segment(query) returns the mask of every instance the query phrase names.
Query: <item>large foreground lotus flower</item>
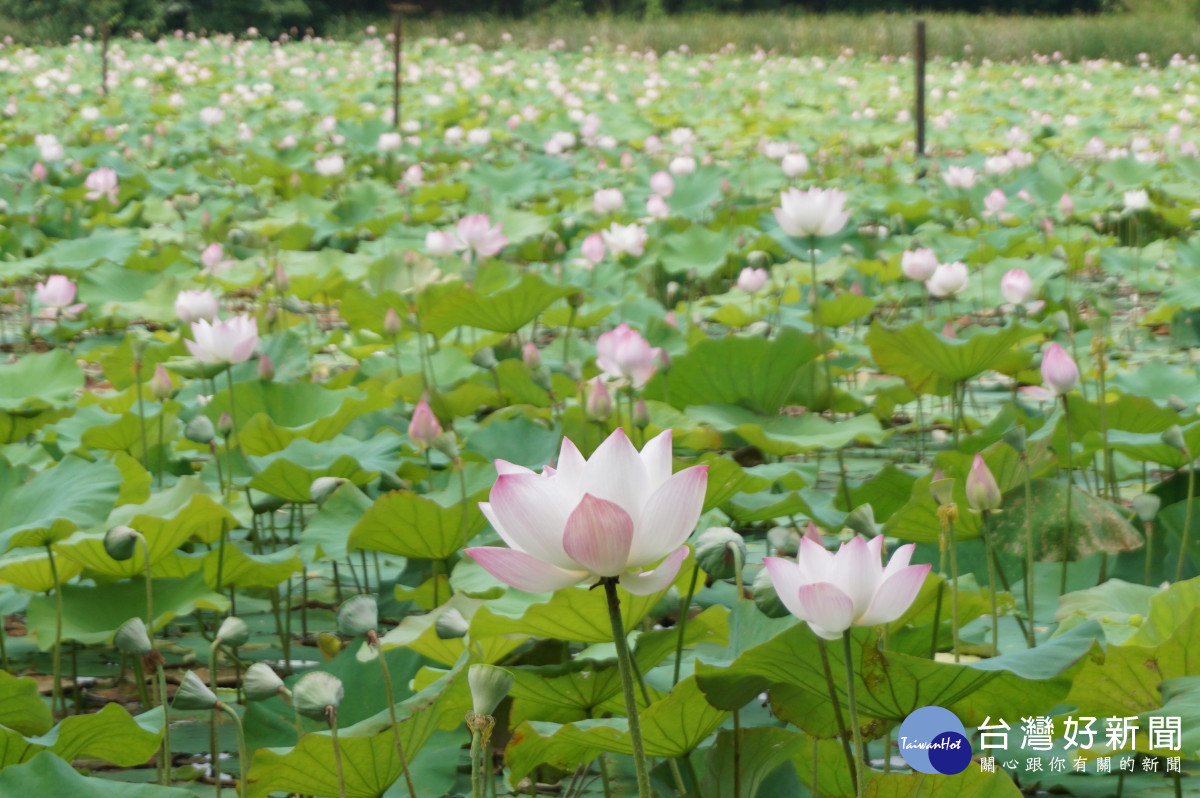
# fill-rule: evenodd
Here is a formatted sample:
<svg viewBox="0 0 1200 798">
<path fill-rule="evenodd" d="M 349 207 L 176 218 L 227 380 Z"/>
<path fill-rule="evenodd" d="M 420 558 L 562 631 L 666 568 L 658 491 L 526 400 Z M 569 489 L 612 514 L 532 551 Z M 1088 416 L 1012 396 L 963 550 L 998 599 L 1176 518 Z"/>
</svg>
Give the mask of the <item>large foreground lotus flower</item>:
<svg viewBox="0 0 1200 798">
<path fill-rule="evenodd" d="M 89 191 L 85 193 L 85 198 L 94 201 L 106 196 L 114 203 L 116 203 L 119 186 L 118 176 L 112 168 L 102 167 L 91 172 L 85 180 L 84 185 Z"/>
<path fill-rule="evenodd" d="M 495 256 L 508 242 L 507 237 L 503 235 L 501 223 L 491 224 L 490 218 L 484 214 L 475 214 L 461 218 L 457 225 L 456 232 L 459 248 L 472 253 L 479 258 Z"/>
<path fill-rule="evenodd" d="M 830 640 L 836 639 L 852 626 L 870 626 L 889 623 L 904 614 L 915 599 L 931 565 L 908 565 L 916 544 L 907 544 L 897 549 L 885 568 L 881 563 L 883 536 L 867 540 L 857 535 L 834 554 L 807 537 L 801 540 L 797 563 L 775 557 L 764 558 L 764 562 L 780 600 L 789 611 L 808 624 L 817 635 Z"/>
<path fill-rule="evenodd" d="M 622 323 L 618 327 L 599 336 L 596 346 L 597 350 L 596 364 L 609 379 L 627 382 L 635 388 L 640 388 L 651 378 L 662 361 L 663 353 L 660 348 L 652 348 L 637 330 L 630 328 L 627 323 Z"/>
<path fill-rule="evenodd" d="M 524 592 L 547 592 L 606 577 L 617 577 L 628 592 L 644 596 L 662 590 L 673 580 L 688 552 L 685 543 L 700 517 L 707 485 L 707 466 L 693 466 L 672 475 L 672 435 L 669 429 L 647 443 L 639 454 L 620 427 L 605 440 L 587 461 L 569 439 L 563 440 L 556 468 L 545 467 L 540 474 L 500 459 L 495 464 L 500 475 L 481 509 L 508 547 L 469 547 L 465 552 L 498 579 Z"/>
<path fill-rule="evenodd" d="M 787 235 L 795 237 L 826 236 L 834 235 L 844 227 L 850 216 L 850 212 L 844 210 L 846 194 L 836 189 L 825 190 L 812 188 L 805 192 L 792 188 L 780 193 L 781 207 L 772 210 L 780 226 Z"/>
<path fill-rule="evenodd" d="M 1047 350 L 1043 357 L 1041 365 L 1041 373 L 1045 387 L 1052 391 L 1057 397 L 1068 393 L 1075 388 L 1079 381 L 1080 377 L 1078 366 L 1061 345 L 1054 343 Z"/>
<path fill-rule="evenodd" d="M 248 316 L 236 316 L 228 320 L 211 323 L 203 319 L 194 322 L 191 327 L 194 339 L 185 342 L 192 355 L 204 363 L 215 364 L 235 364 L 244 362 L 251 357 L 259 341 L 256 319 Z"/>
</svg>

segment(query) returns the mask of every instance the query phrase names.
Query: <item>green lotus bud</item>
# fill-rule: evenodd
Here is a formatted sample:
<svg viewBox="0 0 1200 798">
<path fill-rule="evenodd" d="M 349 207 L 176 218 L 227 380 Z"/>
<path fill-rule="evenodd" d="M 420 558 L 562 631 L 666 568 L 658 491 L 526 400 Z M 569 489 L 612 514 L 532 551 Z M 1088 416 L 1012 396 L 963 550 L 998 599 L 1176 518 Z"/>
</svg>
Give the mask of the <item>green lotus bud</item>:
<svg viewBox="0 0 1200 798">
<path fill-rule="evenodd" d="M 117 649 L 123 652 L 140 656 L 150 652 L 153 648 L 145 623 L 140 617 L 134 617 L 124 622 L 115 634 L 114 643 Z"/>
<path fill-rule="evenodd" d="M 209 445 L 215 440 L 216 434 L 216 430 L 214 425 L 208 417 L 203 415 L 198 415 L 186 424 L 184 434 L 187 439 L 195 443 Z"/>
<path fill-rule="evenodd" d="M 930 488 L 931 496 L 942 506 L 954 503 L 954 488 L 955 480 L 951 478 L 942 478 L 931 481 Z"/>
<path fill-rule="evenodd" d="M 435 631 L 439 639 L 456 639 L 465 637 L 469 629 L 469 623 L 459 610 L 451 608 L 440 614 L 435 622 Z"/>
<path fill-rule="evenodd" d="M 432 446 L 452 460 L 458 457 L 460 452 L 456 435 L 452 430 L 446 430 L 433 439 Z"/>
<path fill-rule="evenodd" d="M 1188 403 L 1178 396 L 1172 393 L 1168 398 L 1167 403 L 1169 407 L 1177 412 L 1182 413 L 1188 411 Z"/>
<path fill-rule="evenodd" d="M 539 366 L 531 371 L 531 380 L 539 387 L 548 392 L 553 389 L 552 376 L 550 370 L 543 366 Z"/>
<path fill-rule="evenodd" d="M 632 416 L 632 420 L 634 424 L 638 429 L 643 430 L 649 426 L 651 420 L 644 398 L 639 398 L 633 410 Z"/>
<path fill-rule="evenodd" d="M 789 616 L 789 611 L 780 601 L 767 569 L 763 568 L 758 571 L 753 582 L 752 591 L 755 604 L 764 614 L 771 618 L 779 618 Z"/>
<path fill-rule="evenodd" d="M 744 564 L 747 551 L 743 537 L 728 527 L 715 527 L 706 530 L 696 539 L 695 554 L 697 563 L 709 576 L 720 579 L 733 577 L 739 560 Z M 735 550 L 739 553 L 741 557 L 735 557 Z"/>
<path fill-rule="evenodd" d="M 247 669 L 243 678 L 243 691 L 247 701 L 255 701 L 266 700 L 275 696 L 286 690 L 285 684 L 272 667 L 264 662 L 256 662 Z"/>
<path fill-rule="evenodd" d="M 247 643 L 250 636 L 249 628 L 245 621 L 238 617 L 231 615 L 224 619 L 217 631 L 217 639 L 229 646 L 237 648 Z"/>
<path fill-rule="evenodd" d="M 304 303 L 293 295 L 284 296 L 283 305 L 284 309 L 291 313 L 298 314 L 304 314 L 307 309 Z"/>
<path fill-rule="evenodd" d="M 233 431 L 233 423 L 232 418 L 229 412 L 222 412 L 218 420 L 216 427 L 218 433 L 224 438 L 228 439 Z"/>
<path fill-rule="evenodd" d="M 337 627 L 340 634 L 350 637 L 360 637 L 377 630 L 379 625 L 378 605 L 375 596 L 361 594 L 351 598 L 342 604 L 337 613 Z"/>
<path fill-rule="evenodd" d="M 313 481 L 310 486 L 310 494 L 314 502 L 319 505 L 323 503 L 336 489 L 347 482 L 347 479 L 340 477 L 330 477 L 320 477 Z"/>
<path fill-rule="evenodd" d="M 1005 432 L 1002 437 L 1003 442 L 1019 453 L 1024 453 L 1026 449 L 1026 432 L 1024 426 L 1014 426 L 1013 428 Z"/>
<path fill-rule="evenodd" d="M 293 707 L 301 716 L 318 721 L 326 720 L 326 708 L 337 709 L 344 697 L 344 689 L 342 681 L 333 675 L 323 671 L 312 671 L 302 676 L 296 683 L 293 690 Z"/>
<path fill-rule="evenodd" d="M 1188 447 L 1181 429 L 1178 425 L 1173 425 L 1161 434 L 1161 441 L 1184 454 L 1188 451 Z"/>
<path fill-rule="evenodd" d="M 185 673 L 172 702 L 172 708 L 182 710 L 207 710 L 212 709 L 218 704 L 218 698 L 207 685 L 202 682 L 195 672 L 190 670 Z"/>
<path fill-rule="evenodd" d="M 1151 523 L 1155 518 L 1161 506 L 1161 498 L 1154 494 L 1145 493 L 1135 497 L 1132 501 L 1133 508 L 1139 519 L 1144 523 Z"/>
<path fill-rule="evenodd" d="M 250 506 L 255 514 L 263 514 L 274 513 L 280 509 L 286 504 L 286 500 L 274 495 L 257 491 L 247 491 L 250 498 Z"/>
<path fill-rule="evenodd" d="M 581 291 L 570 295 L 566 298 L 568 306 L 574 309 L 578 309 L 580 307 L 586 302 L 587 298 L 586 294 Z"/>
<path fill-rule="evenodd" d="M 142 537 L 136 530 L 124 525 L 119 525 L 107 531 L 104 538 L 104 547 L 106 552 L 113 560 L 122 561 L 128 560 L 135 555 L 138 539 Z"/>
<path fill-rule="evenodd" d="M 513 686 L 513 678 L 505 669 L 485 664 L 473 664 L 468 669 L 468 682 L 472 698 L 474 715 L 489 716 L 506 696 Z"/>
<path fill-rule="evenodd" d="M 873 507 L 869 502 L 857 507 L 847 515 L 844 521 L 844 525 L 856 534 L 869 538 L 877 537 L 881 530 L 875 520 Z"/>
<path fill-rule="evenodd" d="M 495 369 L 498 362 L 495 356 L 494 350 L 490 347 L 484 347 L 474 353 L 471 359 L 472 363 L 481 368 L 489 370 Z"/>
<path fill-rule="evenodd" d="M 798 553 L 802 536 L 792 527 L 775 526 L 767 534 L 767 540 L 769 548 L 778 555 L 787 556 L 794 556 Z"/>
</svg>

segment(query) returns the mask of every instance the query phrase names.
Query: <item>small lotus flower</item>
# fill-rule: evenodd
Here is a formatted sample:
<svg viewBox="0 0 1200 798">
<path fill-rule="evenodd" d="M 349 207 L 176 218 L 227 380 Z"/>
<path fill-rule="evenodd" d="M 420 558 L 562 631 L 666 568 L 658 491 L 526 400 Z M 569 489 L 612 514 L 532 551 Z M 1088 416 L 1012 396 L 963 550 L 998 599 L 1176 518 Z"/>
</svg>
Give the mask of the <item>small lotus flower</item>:
<svg viewBox="0 0 1200 798">
<path fill-rule="evenodd" d="M 1074 215 L 1075 209 L 1075 204 L 1070 194 L 1065 193 L 1060 197 L 1059 204 L 1059 208 L 1060 214 L 1063 219 L 1069 219 Z"/>
<path fill-rule="evenodd" d="M 606 421 L 611 417 L 614 407 L 612 398 L 602 378 L 596 377 L 587 383 L 585 394 L 585 416 L 590 420 L 600 422 Z"/>
<path fill-rule="evenodd" d="M 442 427 L 430 407 L 428 401 L 428 393 L 421 397 L 411 416 L 408 432 L 411 441 L 422 450 L 429 448 L 442 432 Z"/>
<path fill-rule="evenodd" d="M 769 280 L 770 276 L 766 269 L 758 268 L 745 267 L 740 272 L 736 282 L 738 288 L 744 292 L 752 295 L 757 293 L 763 289 Z"/>
<path fill-rule="evenodd" d="M 245 621 L 238 617 L 230 615 L 224 619 L 218 629 L 214 643 L 223 643 L 233 648 L 241 647 L 249 641 L 250 631 Z"/>
<path fill-rule="evenodd" d="M 613 189 L 601 189 L 596 191 L 593 196 L 593 210 L 600 215 L 607 215 L 615 212 L 621 209 L 624 204 L 624 197 L 622 193 L 619 189 L 611 188 Z"/>
<path fill-rule="evenodd" d="M 473 253 L 478 258 L 492 257 L 498 253 L 507 245 L 508 240 L 502 233 L 502 226 L 499 222 L 492 226 L 489 216 L 482 214 L 475 214 L 461 218 L 456 227 L 458 248 Z"/>
<path fill-rule="evenodd" d="M 536 369 L 541 366 L 541 358 L 540 351 L 537 346 L 533 341 L 527 341 L 522 349 L 522 359 L 525 366 L 532 370 Z"/>
<path fill-rule="evenodd" d="M 886 567 L 881 564 L 883 536 L 868 541 L 857 535 L 835 554 L 806 538 L 801 541 L 797 563 L 774 557 L 764 558 L 764 563 L 780 600 L 793 615 L 807 622 L 814 633 L 826 639 L 836 639 L 852 626 L 871 626 L 889 623 L 903 615 L 915 600 L 931 565 L 908 565 L 916 544 L 906 544 L 895 551 Z"/>
<path fill-rule="evenodd" d="M 648 216 L 654 219 L 665 219 L 670 217 L 670 209 L 666 201 L 660 196 L 656 194 L 650 196 L 647 201 L 646 210 Z"/>
<path fill-rule="evenodd" d="M 1027 272 L 1022 269 L 1014 269 L 1007 272 L 1002 279 L 1000 286 L 1001 292 L 1006 301 L 1014 305 L 1019 305 L 1025 302 L 1032 292 L 1032 282 Z"/>
<path fill-rule="evenodd" d="M 203 267 L 211 271 L 219 266 L 224 258 L 224 250 L 221 244 L 214 242 L 207 246 L 201 253 L 200 260 Z"/>
<path fill-rule="evenodd" d="M 162 401 L 170 397 L 174 389 L 170 376 L 162 364 L 157 364 L 153 375 L 150 381 L 150 389 L 153 396 L 160 401 Z"/>
<path fill-rule="evenodd" d="M 791 187 L 780 195 L 781 207 L 772 209 L 777 221 L 786 234 L 793 237 L 817 237 L 834 235 L 844 227 L 850 216 L 850 212 L 844 210 L 846 194 L 836 189 L 821 190 L 815 187 L 804 192 Z"/>
<path fill-rule="evenodd" d="M 650 188 L 656 194 L 664 198 L 669 198 L 672 194 L 674 190 L 674 180 L 668 172 L 664 171 L 659 171 L 650 177 Z"/>
<path fill-rule="evenodd" d="M 632 419 L 634 426 L 642 430 L 649 426 L 651 419 L 644 398 L 639 397 L 632 412 Z"/>
<path fill-rule="evenodd" d="M 114 644 L 117 649 L 125 653 L 140 656 L 148 653 L 154 649 L 145 623 L 141 617 L 133 617 L 126 621 L 118 630 L 114 638 Z"/>
<path fill-rule="evenodd" d="M 219 301 L 211 289 L 182 291 L 178 294 L 174 303 L 174 308 L 177 316 L 182 323 L 189 324 L 202 320 L 211 322 L 217 319 L 219 308 Z"/>
<path fill-rule="evenodd" d="M 201 109 L 199 113 L 199 117 L 204 124 L 211 127 L 219 124 L 225 119 L 225 112 L 221 108 L 209 106 Z"/>
<path fill-rule="evenodd" d="M 360 637 L 376 631 L 379 626 L 379 617 L 377 601 L 373 595 L 360 594 L 344 602 L 338 611 L 336 620 L 339 633 L 348 637 Z"/>
<path fill-rule="evenodd" d="M 672 175 L 679 176 L 692 174 L 696 171 L 697 165 L 695 158 L 688 156 L 679 156 L 671 160 L 668 166 L 668 170 Z"/>
<path fill-rule="evenodd" d="M 788 153 L 782 159 L 781 164 L 781 168 L 784 174 L 787 178 L 792 179 L 804 175 L 809 171 L 810 165 L 806 156 L 802 153 Z"/>
<path fill-rule="evenodd" d="M 35 135 L 35 144 L 38 148 L 40 157 L 42 161 L 51 162 L 62 160 L 65 154 L 63 146 L 53 134 L 46 134 L 44 135 Z"/>
<path fill-rule="evenodd" d="M 398 314 L 394 308 L 389 307 L 385 314 L 383 326 L 385 334 L 389 336 L 397 336 L 401 329 L 401 321 Z"/>
<path fill-rule="evenodd" d="M 425 243 L 426 252 L 434 257 L 447 257 L 454 254 L 459 247 L 458 243 L 453 234 L 442 231 L 431 231 L 426 234 Z"/>
<path fill-rule="evenodd" d="M 340 679 L 324 671 L 311 671 L 300 677 L 293 689 L 293 707 L 298 714 L 312 720 L 323 721 L 327 719 L 327 709 L 337 709 L 344 697 L 344 686 Z"/>
<path fill-rule="evenodd" d="M 65 317 L 71 317 L 86 308 L 86 303 L 74 303 L 77 290 L 77 285 L 64 275 L 51 275 L 43 282 L 37 283 L 35 287 L 35 296 L 38 303 L 44 308 L 56 311 Z"/>
<path fill-rule="evenodd" d="M 647 239 L 647 234 L 641 226 L 636 224 L 623 225 L 613 222 L 608 229 L 600 232 L 603 244 L 610 251 L 617 255 L 627 254 L 633 257 L 640 257 L 644 254 L 644 250 Z"/>
<path fill-rule="evenodd" d="M 618 578 L 627 591 L 636 595 L 655 594 L 671 583 L 688 553 L 685 543 L 695 526 L 702 509 L 707 481 L 707 466 L 693 466 L 672 475 L 672 434 L 669 429 L 645 444 L 639 455 L 622 428 L 616 429 L 586 461 L 570 439 L 564 439 L 555 470 L 547 467 L 540 474 L 502 460 L 495 462 L 499 476 L 481 510 L 508 547 L 473 547 L 464 551 L 493 576 L 511 586 L 529 592 L 547 592 L 603 577 Z"/>
<path fill-rule="evenodd" d="M 1042 358 L 1041 371 L 1044 385 L 1057 396 L 1063 395 L 1074 389 L 1079 382 L 1080 374 L 1076 363 L 1060 344 L 1052 343 Z"/>
<path fill-rule="evenodd" d="M 969 190 L 976 184 L 977 178 L 977 173 L 972 167 L 962 167 L 950 165 L 943 177 L 944 182 L 950 187 L 965 190 Z"/>
<path fill-rule="evenodd" d="M 934 298 L 943 298 L 956 295 L 965 290 L 968 284 L 969 277 L 966 265 L 960 261 L 939 265 L 932 276 L 924 283 L 927 289 Z"/>
<path fill-rule="evenodd" d="M 281 694 L 288 692 L 283 681 L 269 664 L 260 661 L 254 663 L 248 667 L 243 676 L 243 693 L 248 701 L 256 701 L 267 700 Z"/>
<path fill-rule="evenodd" d="M 337 154 L 333 154 L 324 158 L 318 159 L 314 162 L 314 168 L 317 173 L 322 176 L 328 177 L 337 175 L 343 172 L 345 167 L 345 162 L 343 157 Z"/>
<path fill-rule="evenodd" d="M 402 178 L 404 183 L 410 187 L 420 187 L 424 182 L 424 172 L 422 167 L 418 164 L 413 164 L 406 169 Z"/>
<path fill-rule="evenodd" d="M 606 247 L 601 233 L 592 233 L 583 240 L 581 247 L 581 252 L 584 258 L 593 266 L 598 264 L 604 260 L 606 253 Z"/>
<path fill-rule="evenodd" d="M 503 669 L 492 665 L 476 663 L 468 668 L 468 682 L 473 704 L 473 713 L 477 716 L 490 716 L 513 688 L 513 676 Z"/>
<path fill-rule="evenodd" d="M 984 197 L 984 217 L 1000 217 L 1007 204 L 1007 197 L 1001 189 L 995 189 Z"/>
<path fill-rule="evenodd" d="M 205 319 L 200 319 L 190 324 L 194 340 L 184 340 L 192 355 L 202 362 L 210 364 L 235 364 L 244 362 L 252 356 L 259 342 L 257 319 L 247 316 L 236 316 L 228 320 L 211 323 Z"/>
<path fill-rule="evenodd" d="M 381 152 L 389 152 L 399 150 L 402 144 L 402 137 L 400 133 L 392 131 L 380 134 L 377 141 L 377 149 Z"/>
<path fill-rule="evenodd" d="M 183 710 L 209 710 L 215 708 L 219 702 L 215 693 L 201 681 L 194 671 L 186 671 L 172 702 L 172 708 Z"/>
<path fill-rule="evenodd" d="M 1132 190 L 1123 193 L 1123 205 L 1125 209 L 1135 212 L 1147 209 L 1150 203 L 1147 190 Z"/>
<path fill-rule="evenodd" d="M 85 198 L 94 201 L 107 196 L 115 205 L 119 186 L 119 181 L 115 170 L 107 167 L 102 167 L 91 172 L 85 180 L 84 185 L 89 191 L 85 194 Z"/>
<path fill-rule="evenodd" d="M 924 281 L 932 277 L 939 265 L 936 254 L 931 249 L 918 249 L 911 251 L 905 251 L 901 257 L 901 269 L 905 276 L 914 281 Z"/>
<path fill-rule="evenodd" d="M 607 378 L 630 384 L 635 388 L 641 388 L 653 375 L 661 362 L 663 351 L 659 348 L 652 348 L 637 330 L 630 328 L 627 323 L 622 323 L 615 329 L 602 334 L 597 340 L 597 356 L 596 363 Z"/>
<path fill-rule="evenodd" d="M 1001 505 L 1001 493 L 995 478 L 981 455 L 977 453 L 966 481 L 965 489 L 969 505 L 975 511 L 989 511 L 998 509 Z"/>
</svg>

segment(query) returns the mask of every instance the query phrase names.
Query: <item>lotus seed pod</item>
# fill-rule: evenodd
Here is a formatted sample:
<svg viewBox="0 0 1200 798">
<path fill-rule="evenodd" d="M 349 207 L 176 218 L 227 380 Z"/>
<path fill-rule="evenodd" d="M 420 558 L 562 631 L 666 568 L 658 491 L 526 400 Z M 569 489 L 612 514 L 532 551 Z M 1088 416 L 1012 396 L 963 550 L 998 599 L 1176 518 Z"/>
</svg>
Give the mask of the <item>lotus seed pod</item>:
<svg viewBox="0 0 1200 798">
<path fill-rule="evenodd" d="M 202 444 L 210 444 L 215 440 L 216 434 L 216 430 L 211 420 L 207 416 L 199 415 L 189 421 L 185 428 L 184 434 L 187 439 L 195 443 Z"/>
<path fill-rule="evenodd" d="M 789 615 L 789 611 L 780 600 L 767 570 L 763 568 L 756 574 L 752 587 L 752 592 L 755 604 L 764 614 L 771 618 L 780 618 Z"/>
<path fill-rule="evenodd" d="M 954 502 L 954 486 L 955 480 L 951 478 L 943 478 L 933 480 L 930 485 L 930 491 L 932 496 L 939 505 L 945 506 Z"/>
<path fill-rule="evenodd" d="M 350 637 L 360 637 L 377 630 L 379 625 L 379 617 L 377 601 L 374 596 L 362 594 L 353 597 L 342 604 L 337 613 L 337 627 L 340 634 Z"/>
<path fill-rule="evenodd" d="M 1154 494 L 1140 494 L 1132 500 L 1132 506 L 1138 517 L 1144 523 L 1151 523 L 1155 518 L 1161 506 L 1161 498 Z"/>
<path fill-rule="evenodd" d="M 257 701 L 266 700 L 280 694 L 282 690 L 286 690 L 284 683 L 272 667 L 264 662 L 256 662 L 247 669 L 243 678 L 243 691 L 247 701 Z"/>
<path fill-rule="evenodd" d="M 505 669 L 485 664 L 473 664 L 468 671 L 468 682 L 472 698 L 474 715 L 489 716 L 506 696 L 513 686 L 513 678 Z"/>
<path fill-rule="evenodd" d="M 339 706 L 344 696 L 344 689 L 342 681 L 333 675 L 323 671 L 312 671 L 302 676 L 296 683 L 293 692 L 293 707 L 302 716 L 313 720 L 322 721 L 326 719 L 326 708 L 331 707 L 335 709 Z"/>
<path fill-rule="evenodd" d="M 1161 434 L 1162 442 L 1181 452 L 1187 452 L 1188 447 L 1181 428 L 1177 425 L 1173 425 Z"/>
<path fill-rule="evenodd" d="M 245 621 L 238 617 L 232 615 L 224 619 L 217 631 L 217 639 L 234 648 L 238 648 L 248 642 L 250 635 L 250 631 Z"/>
<path fill-rule="evenodd" d="M 347 482 L 346 478 L 338 477 L 319 477 L 310 485 L 310 494 L 314 502 L 319 505 L 323 503 L 336 489 Z"/>
<path fill-rule="evenodd" d="M 459 610 L 451 608 L 440 614 L 435 623 L 435 631 L 439 639 L 456 639 L 465 637 L 469 629 L 469 623 Z"/>
<path fill-rule="evenodd" d="M 875 519 L 873 507 L 869 502 L 855 508 L 845 517 L 844 525 L 856 534 L 869 538 L 878 536 L 881 530 Z"/>
<path fill-rule="evenodd" d="M 729 527 L 716 527 L 705 530 L 696 540 L 695 554 L 698 565 L 711 577 L 721 579 L 733 577 L 739 560 L 744 564 L 747 552 L 746 546 L 742 536 Z M 739 556 L 735 557 L 735 549 Z"/>
<path fill-rule="evenodd" d="M 134 617 L 126 621 L 118 630 L 114 638 L 114 644 L 119 651 L 140 656 L 150 652 L 153 648 L 145 623 L 140 617 Z"/>
<path fill-rule="evenodd" d="M 182 710 L 208 710 L 214 708 L 218 702 L 217 696 L 199 678 L 194 671 L 186 671 L 172 702 L 172 708 Z"/>
<path fill-rule="evenodd" d="M 124 525 L 119 525 L 107 531 L 104 538 L 104 547 L 106 552 L 113 560 L 122 561 L 130 559 L 135 554 L 138 540 L 141 536 L 136 530 Z"/>
<path fill-rule="evenodd" d="M 1002 439 L 1005 443 L 1018 453 L 1024 453 L 1026 448 L 1026 432 L 1024 426 L 1016 426 L 1005 432 Z"/>
</svg>

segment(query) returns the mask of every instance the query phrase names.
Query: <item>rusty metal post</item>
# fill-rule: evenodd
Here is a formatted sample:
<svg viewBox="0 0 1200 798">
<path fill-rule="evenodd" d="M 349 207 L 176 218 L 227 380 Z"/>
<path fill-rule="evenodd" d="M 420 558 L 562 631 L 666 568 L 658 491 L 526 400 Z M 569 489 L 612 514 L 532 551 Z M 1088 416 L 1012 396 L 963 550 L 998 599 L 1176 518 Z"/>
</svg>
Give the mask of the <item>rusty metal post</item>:
<svg viewBox="0 0 1200 798">
<path fill-rule="evenodd" d="M 915 99 L 914 120 L 916 128 L 916 157 L 923 157 L 925 153 L 925 88 L 926 48 L 926 25 L 924 20 L 916 20 L 915 27 L 914 58 L 915 80 Z"/>
</svg>

